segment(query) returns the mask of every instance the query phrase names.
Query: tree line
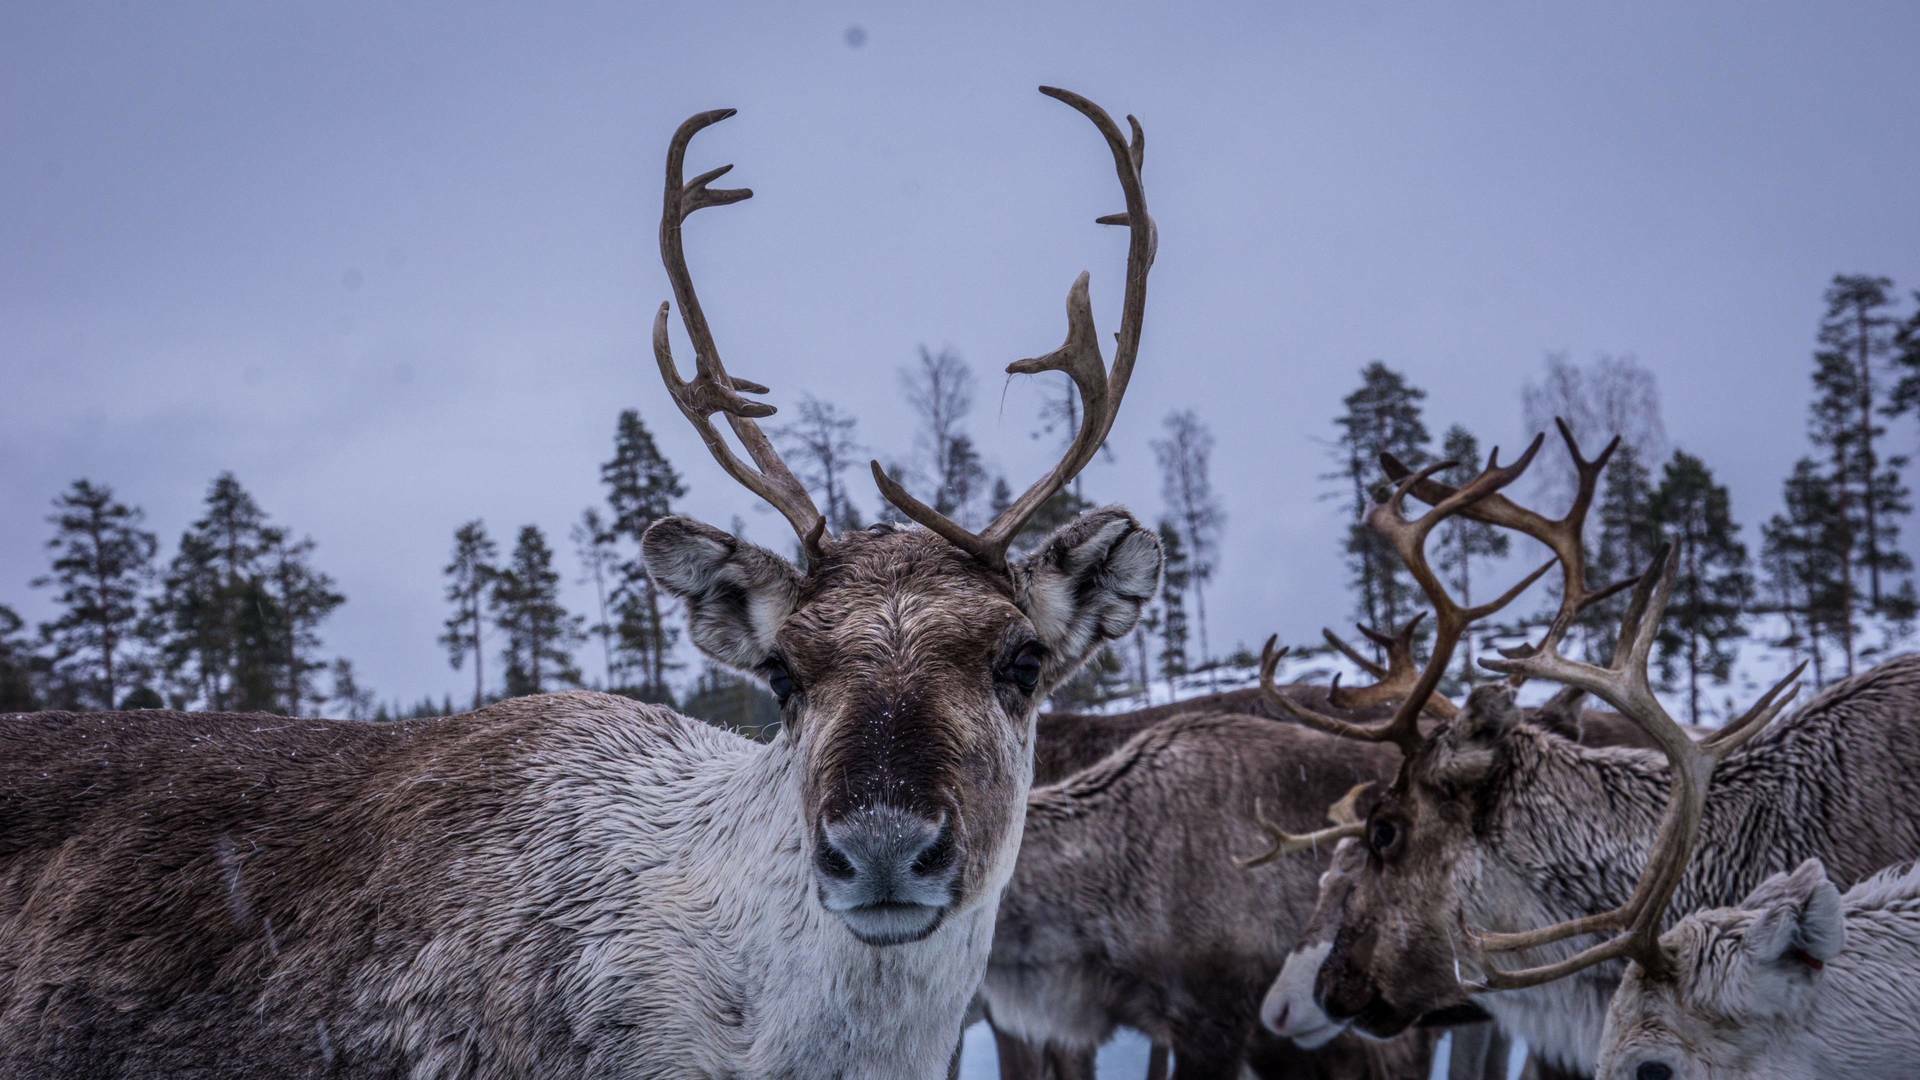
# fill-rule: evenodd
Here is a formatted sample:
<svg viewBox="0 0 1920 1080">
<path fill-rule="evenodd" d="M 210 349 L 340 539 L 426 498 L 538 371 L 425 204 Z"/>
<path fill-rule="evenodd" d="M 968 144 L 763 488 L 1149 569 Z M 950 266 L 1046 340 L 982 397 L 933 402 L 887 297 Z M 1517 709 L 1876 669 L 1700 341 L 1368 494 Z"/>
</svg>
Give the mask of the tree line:
<svg viewBox="0 0 1920 1080">
<path fill-rule="evenodd" d="M 1826 289 L 1813 352 L 1806 452 L 1783 480 L 1782 509 L 1762 524 L 1760 558 L 1751 560 L 1728 493 L 1702 455 L 1667 445 L 1654 375 L 1629 358 L 1602 357 L 1585 365 L 1551 355 L 1544 376 L 1522 389 L 1522 413 L 1528 430 L 1541 430 L 1563 417 L 1590 454 L 1615 435 L 1621 436 L 1588 520 L 1591 577 L 1598 583 L 1625 579 L 1647 565 L 1662 544 L 1675 544 L 1680 562 L 1676 589 L 1658 646 L 1658 670 L 1668 689 L 1684 693 L 1691 719 L 1703 719 L 1710 688 L 1727 680 L 1753 614 L 1778 614 L 1787 630 L 1774 644 L 1806 656 L 1817 682 L 1852 673 L 1863 654 L 1862 631 L 1868 618 L 1904 637 L 1919 605 L 1899 534 L 1913 507 L 1902 474 L 1908 457 L 1890 448 L 1887 422 L 1920 412 L 1920 291 L 1903 316 L 1889 278 L 1838 274 Z M 1426 392 L 1383 362 L 1368 363 L 1336 420 L 1329 494 L 1352 509 L 1343 549 L 1358 620 L 1374 628 L 1395 629 L 1423 607 L 1422 595 L 1397 557 L 1362 521 L 1368 503 L 1381 495 L 1377 460 L 1386 451 L 1416 467 L 1437 460 L 1457 463 L 1441 477 L 1459 482 L 1477 471 L 1484 458 L 1479 438 L 1458 424 L 1447 429 L 1436 452 L 1422 412 Z M 1456 518 L 1442 527 L 1436 547 L 1435 568 L 1463 599 L 1473 596 L 1472 565 L 1509 554 L 1508 538 L 1490 527 Z M 1585 612 L 1577 638 L 1591 656 L 1604 660 L 1624 597 Z M 1574 481 L 1570 462 L 1549 453 L 1532 469 L 1541 499 L 1570 498 Z M 1472 642 L 1463 651 L 1461 675 L 1473 669 Z"/>
</svg>

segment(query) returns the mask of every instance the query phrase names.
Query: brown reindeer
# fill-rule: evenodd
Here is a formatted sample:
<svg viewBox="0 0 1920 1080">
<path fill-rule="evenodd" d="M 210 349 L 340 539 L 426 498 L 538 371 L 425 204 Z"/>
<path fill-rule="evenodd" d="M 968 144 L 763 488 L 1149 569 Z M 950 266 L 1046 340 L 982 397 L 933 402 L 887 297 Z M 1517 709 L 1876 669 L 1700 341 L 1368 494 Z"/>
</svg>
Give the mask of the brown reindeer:
<svg viewBox="0 0 1920 1080">
<path fill-rule="evenodd" d="M 1158 542 L 1119 508 L 1083 514 L 1022 559 L 1008 558 L 1011 537 L 1089 461 L 1113 424 L 1137 356 L 1154 238 L 1140 177 L 1143 142 L 1077 94 L 1044 88 L 1096 124 L 1117 166 L 1130 239 L 1122 320 L 1112 370 L 1101 357 L 1084 273 L 1069 292 L 1067 344 L 1011 372 L 1067 371 L 1086 405 L 1066 456 L 978 535 L 934 514 L 874 468 L 883 493 L 924 529 L 882 527 L 828 537 L 820 514 L 755 422 L 774 410 L 741 395 L 764 390 L 724 368 L 681 250 L 686 216 L 751 194 L 709 187 L 728 167 L 682 179 L 690 139 L 731 111 L 704 112 L 680 126 L 669 146 L 659 247 L 695 354 L 696 378 L 683 381 L 669 352 L 666 304 L 654 324 L 655 355 L 672 397 L 728 473 L 783 514 L 806 546 L 805 569 L 701 523 L 669 517 L 644 537 L 650 573 L 688 607 L 692 639 L 709 657 L 766 681 L 782 703 L 783 732 L 763 746 L 656 707 L 595 693 L 516 699 L 466 715 L 385 725 L 235 715 L 37 714 L 0 721 L 0 1075 L 11 1077 L 664 1077 L 941 1077 L 989 951 L 999 892 L 1012 871 L 1027 805 L 1036 705 L 1105 641 L 1128 631 L 1158 582 Z M 722 413 L 752 464 L 736 455 L 711 420 Z"/>
<path fill-rule="evenodd" d="M 1395 745 L 1403 755 L 1394 783 L 1371 805 L 1356 841 L 1337 851 L 1302 940 L 1270 992 L 1263 1016 L 1276 1029 L 1308 1043 L 1348 1029 L 1391 1035 L 1422 1014 L 1473 998 L 1550 1063 L 1589 1074 L 1595 1065 L 1606 1009 L 1624 965 L 1616 957 L 1544 985 L 1489 991 L 1496 960 L 1484 943 L 1512 940 L 1468 936 L 1462 924 L 1499 931 L 1563 921 L 1584 929 L 1568 940 L 1524 941 L 1530 963 L 1555 963 L 1575 954 L 1621 905 L 1644 903 L 1637 882 L 1656 844 L 1676 776 L 1661 753 L 1584 748 L 1523 720 L 1506 687 L 1478 689 L 1457 717 L 1423 732 L 1407 722 L 1366 730 L 1323 718 L 1308 721 L 1362 741 Z M 1682 911 L 1737 901 L 1769 874 L 1817 856 L 1842 880 L 1857 880 L 1920 849 L 1920 660 L 1907 656 L 1826 690 L 1792 716 L 1728 754 L 1700 811 L 1713 843 L 1687 866 L 1672 894 Z M 1578 527 L 1608 454 L 1588 462 L 1562 429 L 1582 481 L 1571 513 L 1553 523 L 1498 494 L 1526 464 L 1490 468 L 1458 490 L 1388 462 L 1396 492 L 1371 518 L 1392 539 L 1444 617 L 1434 656 L 1446 654 L 1467 616 L 1426 573 L 1420 542 L 1436 521 L 1456 512 L 1537 537 L 1555 549 L 1565 582 L 1563 603 L 1543 642 L 1486 665 L 1513 678 L 1565 678 L 1639 720 L 1647 709 L 1642 690 L 1546 668 L 1574 615 L 1598 592 L 1585 582 Z M 1625 627 L 1616 664 L 1638 663 L 1645 621 Z M 1412 522 L 1401 511 L 1410 493 L 1435 508 Z M 1664 566 L 1639 580 L 1640 589 L 1663 589 Z M 1755 711 L 1770 712 L 1784 703 L 1778 686 Z"/>
</svg>

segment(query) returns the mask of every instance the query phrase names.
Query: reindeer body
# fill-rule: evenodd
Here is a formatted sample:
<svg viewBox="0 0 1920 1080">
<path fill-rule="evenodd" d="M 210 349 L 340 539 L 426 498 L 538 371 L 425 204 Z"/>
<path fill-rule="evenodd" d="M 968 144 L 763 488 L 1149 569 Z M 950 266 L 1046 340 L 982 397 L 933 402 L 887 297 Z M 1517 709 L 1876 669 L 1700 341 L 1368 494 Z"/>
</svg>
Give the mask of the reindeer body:
<svg viewBox="0 0 1920 1080">
<path fill-rule="evenodd" d="M 984 965 L 994 912 L 992 894 L 921 941 L 879 950 L 862 945 L 810 900 L 793 759 L 783 737 L 763 746 L 626 698 L 576 692 L 511 701 L 469 715 L 380 726 L 274 717 L 159 714 L 34 715 L 0 723 L 0 1074 L 12 1076 L 315 1075 L 362 1077 L 779 1075 L 801 1077 L 938 1075 L 956 1038 L 968 994 L 954 987 Z"/>
<path fill-rule="evenodd" d="M 1736 907 L 1696 912 L 1662 935 L 1662 946 L 1676 958 L 1674 977 L 1652 977 L 1637 964 L 1630 968 L 1609 1010 L 1597 1074 L 1605 1080 L 1631 1080 L 1663 1066 L 1681 1080 L 1816 1080 L 1828 1076 L 1860 1080 L 1906 1080 L 1920 1061 L 1920 958 L 1920 866 L 1890 868 L 1840 894 L 1816 860 L 1766 880 Z"/>
<path fill-rule="evenodd" d="M 1090 1052 L 1123 1025 L 1172 1047 L 1179 1077 L 1236 1076 L 1255 1032 L 1260 993 L 1283 960 L 1310 908 L 1321 860 L 1303 857 L 1245 871 L 1234 860 L 1258 850 L 1263 840 L 1250 814 L 1255 796 L 1287 806 L 1324 806 L 1356 782 L 1386 775 L 1392 758 L 1383 752 L 1371 771 L 1339 741 L 1288 723 L 1252 717 L 1201 713 L 1164 720 L 1146 727 L 1097 764 L 1032 793 L 1020 858 L 1006 893 L 982 992 L 996 1028 L 1035 1043 Z M 1293 1067 L 1303 1067 L 1309 1056 L 1297 1053 Z"/>
</svg>

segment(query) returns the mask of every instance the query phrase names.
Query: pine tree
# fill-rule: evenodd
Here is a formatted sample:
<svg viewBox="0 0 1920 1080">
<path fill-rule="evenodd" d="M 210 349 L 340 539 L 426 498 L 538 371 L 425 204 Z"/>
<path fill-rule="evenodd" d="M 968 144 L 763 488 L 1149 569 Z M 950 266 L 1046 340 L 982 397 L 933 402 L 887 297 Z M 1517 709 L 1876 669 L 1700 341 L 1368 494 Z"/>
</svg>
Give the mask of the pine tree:
<svg viewBox="0 0 1920 1080">
<path fill-rule="evenodd" d="M 577 684 L 581 677 L 573 661 L 572 650 L 584 637 L 580 618 L 569 614 L 559 600 L 560 575 L 553 565 L 553 553 L 539 527 L 527 525 L 520 532 L 508 566 L 493 577 L 490 597 L 495 623 L 508 642 L 501 656 L 506 668 L 506 685 L 509 696 L 541 693 L 552 684 Z"/>
<path fill-rule="evenodd" d="M 220 474 L 209 488 L 203 515 L 188 527 L 163 578 L 161 596 L 152 609 L 163 661 L 173 687 L 174 701 L 181 706 L 196 700 L 213 711 L 275 708 L 276 669 L 281 657 L 265 606 L 270 602 L 259 580 L 269 540 L 265 514 L 230 472 Z"/>
<path fill-rule="evenodd" d="M 604 533 L 609 542 L 624 546 L 626 558 L 618 564 L 611 599 L 613 656 L 622 676 L 615 686 L 652 701 L 670 701 L 666 683 L 677 630 L 666 617 L 666 603 L 645 568 L 640 541 L 651 524 L 672 513 L 672 502 L 687 493 L 681 478 L 661 451 L 636 410 L 624 410 L 617 423 L 614 456 L 600 467 L 611 514 Z"/>
<path fill-rule="evenodd" d="M 313 567 L 310 560 L 316 545 L 310 537 L 290 543 L 282 530 L 270 529 L 263 587 L 272 604 L 268 609 L 274 616 L 272 631 L 276 640 L 284 707 L 287 715 L 298 716 L 303 702 L 318 701 L 324 696 L 313 690 L 311 679 L 328 665 L 315 655 L 321 645 L 317 627 L 346 600 L 329 576 Z"/>
<path fill-rule="evenodd" d="M 1163 519 L 1158 526 L 1163 552 L 1163 579 L 1160 593 L 1158 622 L 1161 641 L 1158 658 L 1162 673 L 1170 682 L 1190 670 L 1188 658 L 1188 629 L 1185 600 L 1191 580 L 1191 567 L 1178 526 L 1171 519 Z"/>
<path fill-rule="evenodd" d="M 120 689 L 138 680 L 140 664 L 128 654 L 141 625 L 141 600 L 153 581 L 156 535 L 139 527 L 144 514 L 115 500 L 111 489 L 81 478 L 54 502 L 55 513 L 47 519 L 57 530 L 47 546 L 55 553 L 50 574 L 34 579 L 34 587 L 56 587 L 61 614 L 40 627 L 58 677 L 84 691 L 83 698 L 106 710 L 116 707 Z"/>
<path fill-rule="evenodd" d="M 1814 459 L 1801 458 L 1784 484 L 1782 512 L 1773 516 L 1763 528 L 1763 558 L 1774 594 L 1779 598 L 1795 636 L 1804 631 L 1817 685 L 1825 682 L 1823 637 L 1829 635 L 1842 638 L 1851 670 L 1852 615 L 1846 578 L 1847 525 L 1835 494 Z"/>
<path fill-rule="evenodd" d="M 1890 591 L 1885 579 L 1907 573 L 1912 565 L 1899 547 L 1899 521 L 1910 509 L 1909 494 L 1899 476 L 1907 460 L 1901 454 L 1882 457 L 1877 446 L 1885 430 L 1877 417 L 1902 406 L 1897 386 L 1889 404 L 1883 405 L 1878 389 L 1884 358 L 1894 349 L 1889 279 L 1866 275 L 1836 275 L 1826 293 L 1827 310 L 1819 327 L 1812 424 L 1814 441 L 1829 452 L 1830 480 L 1842 494 L 1842 504 L 1852 525 L 1851 564 L 1866 578 L 1865 601 L 1877 611 Z"/>
<path fill-rule="evenodd" d="M 1440 525 L 1437 552 L 1437 567 L 1444 581 L 1464 607 L 1472 604 L 1472 566 L 1475 559 L 1505 558 L 1511 547 L 1508 535 L 1496 526 L 1455 514 Z M 1440 478 L 1454 485 L 1464 484 L 1478 473 L 1481 457 L 1478 440 L 1471 432 L 1457 424 L 1449 427 L 1443 438 L 1441 458 L 1457 463 Z M 1462 639 L 1461 678 L 1470 681 L 1475 672 L 1472 634 Z"/>
<path fill-rule="evenodd" d="M 1654 499 L 1655 518 L 1667 540 L 1675 545 L 1679 566 L 1673 598 L 1663 619 L 1659 641 L 1662 677 L 1671 681 L 1676 671 L 1684 667 L 1690 723 L 1701 723 L 1701 684 L 1703 677 L 1722 683 L 1728 678 L 1735 655 L 1732 645 L 1746 635 L 1741 616 L 1751 590 L 1747 551 L 1737 539 L 1739 527 L 1732 518 L 1727 488 L 1717 483 L 1703 460 L 1678 450 L 1666 466 Z"/>
<path fill-rule="evenodd" d="M 1895 369 L 1898 374 L 1898 381 L 1889 399 L 1887 410 L 1890 415 L 1898 416 L 1920 412 L 1920 289 L 1912 293 L 1916 308 L 1900 325 L 1893 337 L 1892 346 Z"/>
<path fill-rule="evenodd" d="M 1382 453 L 1391 453 L 1409 467 L 1418 468 L 1427 461 L 1430 436 L 1423 423 L 1421 402 L 1427 394 L 1382 362 L 1374 360 L 1362 371 L 1360 388 L 1342 400 L 1346 411 L 1335 421 L 1340 433 L 1332 451 L 1339 468 L 1323 477 L 1341 483 L 1340 497 L 1348 499 L 1352 515 L 1345 547 L 1352 584 L 1359 595 L 1358 618 L 1374 627 L 1389 630 L 1408 620 L 1422 602 L 1417 588 L 1390 545 L 1364 523 L 1379 472 L 1378 459 Z"/>
<path fill-rule="evenodd" d="M 863 449 L 856 437 L 857 420 L 829 402 L 807 394 L 801 401 L 796 420 L 777 429 L 775 435 L 787 445 L 789 460 L 795 463 L 798 477 L 807 487 L 824 492 L 826 504 L 822 509 L 829 531 L 837 533 L 855 530 L 861 526 L 861 515 L 852 500 L 843 474 L 853 467 Z"/>
<path fill-rule="evenodd" d="M 446 620 L 439 641 L 447 650 L 451 668 L 459 670 L 468 656 L 472 656 L 474 676 L 473 708 L 478 709 L 485 703 L 485 684 L 483 671 L 485 615 L 484 610 L 497 569 L 498 549 L 481 520 L 475 519 L 460 526 L 455 532 L 452 557 L 442 571 L 447 581 L 444 596 L 454 609 Z"/>
<path fill-rule="evenodd" d="M 40 707 L 34 684 L 34 657 L 32 648 L 21 634 L 24 622 L 12 608 L 0 603 L 0 714 L 31 711 Z"/>
</svg>

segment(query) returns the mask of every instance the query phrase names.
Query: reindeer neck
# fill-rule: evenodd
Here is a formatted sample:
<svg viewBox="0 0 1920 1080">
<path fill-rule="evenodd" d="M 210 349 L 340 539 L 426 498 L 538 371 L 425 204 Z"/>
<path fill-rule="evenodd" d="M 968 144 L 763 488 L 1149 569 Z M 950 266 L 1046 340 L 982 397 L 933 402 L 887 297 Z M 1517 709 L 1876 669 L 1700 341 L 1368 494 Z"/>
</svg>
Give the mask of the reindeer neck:
<svg viewBox="0 0 1920 1080">
<path fill-rule="evenodd" d="M 953 915 L 924 941 L 882 948 L 864 945 L 818 904 L 803 836 L 799 770 L 792 745 L 783 734 L 711 779 L 708 820 L 739 842 L 715 846 L 711 863 L 688 874 L 687 883 L 723 924 L 704 928 L 727 938 L 726 972 L 716 972 L 716 984 L 737 994 L 745 1007 L 721 1020 L 738 1025 L 730 1033 L 732 1074 L 859 1078 L 943 1076 L 991 945 L 997 897 Z M 697 977 L 686 986 L 689 997 L 697 994 Z"/>
</svg>

